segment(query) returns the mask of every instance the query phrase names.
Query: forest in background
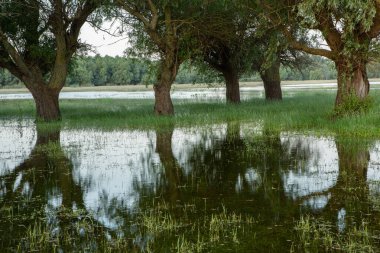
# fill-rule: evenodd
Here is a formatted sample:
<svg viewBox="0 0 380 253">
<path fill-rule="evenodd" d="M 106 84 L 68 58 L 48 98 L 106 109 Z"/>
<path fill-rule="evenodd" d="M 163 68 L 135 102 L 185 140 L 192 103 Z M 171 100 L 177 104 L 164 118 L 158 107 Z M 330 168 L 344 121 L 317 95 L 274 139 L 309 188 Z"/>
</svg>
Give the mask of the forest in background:
<svg viewBox="0 0 380 253">
<path fill-rule="evenodd" d="M 130 58 L 115 56 L 117 57 L 95 55 L 97 56 L 83 56 L 75 58 L 71 64 L 69 74 L 66 81 L 66 86 L 90 86 L 121 85 L 153 84 L 156 79 L 155 72 L 156 62 L 145 59 Z M 286 66 L 281 66 L 280 71 L 281 80 L 332 80 L 338 78 L 333 61 L 317 56 L 311 56 L 310 63 L 301 69 L 297 69 Z M 176 84 L 203 83 L 209 83 L 222 82 L 224 79 L 215 72 L 205 71 L 198 65 L 186 62 L 181 65 L 175 81 Z M 13 86 L 22 85 L 22 83 L 6 69 L 0 69 L 0 86 Z M 380 62 L 374 62 L 368 65 L 368 78 L 380 78 Z M 252 73 L 243 75 L 239 80 L 244 82 L 255 81 L 261 81 L 259 73 L 251 71 Z"/>
</svg>

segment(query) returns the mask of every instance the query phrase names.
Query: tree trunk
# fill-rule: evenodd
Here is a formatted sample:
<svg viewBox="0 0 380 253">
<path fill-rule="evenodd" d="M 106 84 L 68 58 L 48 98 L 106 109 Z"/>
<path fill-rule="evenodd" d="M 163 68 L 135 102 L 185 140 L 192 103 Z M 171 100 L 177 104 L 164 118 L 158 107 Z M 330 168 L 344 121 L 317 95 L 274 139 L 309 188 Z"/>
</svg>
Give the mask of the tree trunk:
<svg viewBox="0 0 380 253">
<path fill-rule="evenodd" d="M 233 103 L 237 104 L 240 103 L 240 96 L 239 79 L 239 75 L 235 69 L 234 70 L 232 66 L 227 68 L 226 68 L 222 71 L 226 84 L 226 99 L 227 103 Z"/>
<path fill-rule="evenodd" d="M 154 85 L 155 101 L 154 111 L 156 115 L 174 115 L 174 109 L 170 94 L 171 87 L 176 77 L 179 65 L 175 52 L 171 52 L 173 53 L 168 55 L 163 59 L 161 61 L 161 67 L 160 72 L 158 76 L 158 81 L 156 85 Z"/>
<path fill-rule="evenodd" d="M 351 95 L 360 100 L 364 100 L 368 96 L 370 87 L 367 75 L 366 67 L 366 63 L 364 60 L 352 59 L 342 59 L 335 62 L 338 75 L 338 89 L 337 93 L 335 107 L 340 106 L 347 102 L 347 100 Z"/>
<path fill-rule="evenodd" d="M 30 90 L 32 94 L 36 105 L 37 119 L 48 122 L 49 121 L 55 121 L 61 119 L 61 114 L 59 106 L 59 89 L 53 89 L 48 87 L 43 83 L 38 85 L 28 90 Z"/>
<path fill-rule="evenodd" d="M 282 100 L 281 80 L 280 77 L 280 62 L 281 61 L 277 60 L 268 68 L 260 73 L 261 79 L 263 80 L 266 100 Z"/>
<path fill-rule="evenodd" d="M 155 85 L 154 87 L 155 101 L 154 111 L 156 115 L 174 115 L 174 109 L 170 94 L 171 84 L 167 84 L 163 85 Z"/>
</svg>

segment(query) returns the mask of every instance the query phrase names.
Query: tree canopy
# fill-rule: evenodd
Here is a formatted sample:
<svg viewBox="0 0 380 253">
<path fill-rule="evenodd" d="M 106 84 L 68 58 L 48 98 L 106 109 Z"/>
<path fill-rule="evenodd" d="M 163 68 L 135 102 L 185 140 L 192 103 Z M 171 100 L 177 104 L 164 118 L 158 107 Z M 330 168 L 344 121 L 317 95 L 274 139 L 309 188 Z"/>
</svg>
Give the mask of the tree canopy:
<svg viewBox="0 0 380 253">
<path fill-rule="evenodd" d="M 338 91 L 336 99 L 336 106 L 338 107 L 345 104 L 347 100 L 354 99 L 365 100 L 369 92 L 369 85 L 366 66 L 373 58 L 378 56 L 379 49 L 377 37 L 380 35 L 380 2 L 372 0 L 354 0 L 334 1 L 324 0 L 320 1 L 314 0 L 307 0 L 297 1 L 293 0 L 273 1 L 268 0 L 266 1 L 261 1 L 263 8 L 270 14 L 272 22 L 276 25 L 282 28 L 283 33 L 288 37 L 290 46 L 294 48 L 311 54 L 323 56 L 334 61 L 336 67 L 338 78 Z M 317 31 L 320 35 L 327 47 L 311 47 L 300 41 L 295 37 L 290 24 L 295 24 L 309 31 Z"/>
<path fill-rule="evenodd" d="M 15 83 L 9 73 L 21 80 L 33 95 L 36 105 L 38 117 L 47 120 L 56 120 L 61 118 L 58 96 L 65 83 L 70 83 L 102 85 L 111 83 L 118 85 L 127 83 L 136 84 L 147 78 L 147 67 L 142 65 L 141 61 L 133 58 L 146 57 L 152 62 L 158 62 L 156 78 L 154 83 L 155 101 L 154 111 L 158 115 L 173 115 L 174 110 L 170 95 L 171 84 L 176 80 L 182 63 L 190 59 L 207 64 L 215 70 L 220 72 L 225 79 L 228 101 L 239 102 L 239 78 L 257 70 L 264 81 L 267 98 L 281 99 L 280 75 L 284 75 L 284 68 L 280 70 L 280 64 L 297 67 L 294 63 L 301 62 L 297 50 L 327 58 L 333 61 L 337 72 L 338 86 L 336 101 L 336 107 L 342 106 L 351 99 L 365 101 L 369 92 L 367 64 L 379 56 L 380 12 L 380 2 L 376 0 L 321 0 L 268 0 L 252 1 L 158 0 L 78 0 L 10 0 L 0 4 L 0 68 L 4 69 L 0 75 L 4 81 Z M 86 48 L 78 39 L 81 28 L 86 21 L 101 21 L 106 17 L 120 19 L 129 38 L 133 54 L 126 62 L 118 58 L 114 61 L 97 57 L 72 59 L 77 52 Z M 327 73 L 319 71 L 309 72 L 309 76 L 327 78 Z M 111 7 L 101 12 L 94 12 L 103 6 Z"/>
<path fill-rule="evenodd" d="M 3 15 L 0 16 L 0 67 L 4 68 L 8 70 L 22 81 L 32 94 L 36 103 L 38 117 L 44 120 L 56 120 L 61 117 L 59 108 L 58 97 L 60 91 L 65 83 L 69 63 L 72 57 L 81 46 L 78 40 L 80 29 L 99 4 L 97 0 L 72 1 L 56 0 L 45 1 L 43 0 L 30 0 L 26 1 L 18 0 L 9 0 L 1 5 Z"/>
</svg>

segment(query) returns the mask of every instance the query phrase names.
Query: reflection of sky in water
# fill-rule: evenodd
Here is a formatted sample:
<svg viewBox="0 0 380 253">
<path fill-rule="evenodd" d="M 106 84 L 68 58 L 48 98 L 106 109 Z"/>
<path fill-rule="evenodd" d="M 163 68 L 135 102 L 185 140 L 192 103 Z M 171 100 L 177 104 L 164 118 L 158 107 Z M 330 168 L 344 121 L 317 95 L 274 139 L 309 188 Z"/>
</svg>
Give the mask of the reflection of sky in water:
<svg viewBox="0 0 380 253">
<path fill-rule="evenodd" d="M 370 152 L 370 161 L 368 166 L 367 177 L 367 181 L 369 185 L 369 190 L 370 198 L 374 204 L 376 210 L 380 211 L 380 143 L 378 140 L 374 145 Z"/>
<path fill-rule="evenodd" d="M 0 176 L 7 174 L 15 168 L 25 160 L 29 155 L 36 142 L 36 137 L 35 128 L 31 119 L 30 121 L 26 120 L 20 121 L 2 120 L 0 123 Z"/>
<path fill-rule="evenodd" d="M 335 185 L 339 171 L 338 158 L 335 143 L 333 140 L 326 138 L 319 138 L 301 135 L 284 135 L 281 139 L 283 144 L 286 143 L 289 145 L 289 153 L 292 149 L 294 151 L 309 150 L 307 155 L 310 155 L 309 159 L 306 159 L 305 164 L 301 162 L 301 164 L 298 162 L 291 166 L 288 171 L 283 171 L 283 179 L 286 193 L 294 199 L 315 193 L 327 190 Z"/>
<path fill-rule="evenodd" d="M 74 165 L 73 172 L 74 178 L 82 187 L 84 191 L 84 201 L 88 209 L 100 215 L 108 212 L 103 209 L 110 207 L 110 204 L 116 201 L 119 206 L 123 206 L 131 209 L 135 207 L 139 200 L 139 192 L 134 189 L 134 182 L 142 182 L 153 186 L 156 182 L 158 171 L 158 167 L 152 165 L 159 162 L 158 156 L 153 152 L 155 145 L 155 132 L 129 131 L 116 131 L 112 132 L 92 131 L 63 131 L 61 134 L 61 143 Z M 98 217 L 107 225 L 112 225 L 103 217 Z"/>
<path fill-rule="evenodd" d="M 329 195 L 315 196 L 313 196 L 309 198 L 302 203 L 302 205 L 310 208 L 314 210 L 319 210 L 324 208 L 327 204 L 331 196 L 331 194 L 327 194 Z"/>
<path fill-rule="evenodd" d="M 346 214 L 346 210 L 343 208 L 339 210 L 337 216 L 337 224 L 339 232 L 343 232 L 345 230 L 346 226 L 346 220 L 345 222 Z"/>
</svg>

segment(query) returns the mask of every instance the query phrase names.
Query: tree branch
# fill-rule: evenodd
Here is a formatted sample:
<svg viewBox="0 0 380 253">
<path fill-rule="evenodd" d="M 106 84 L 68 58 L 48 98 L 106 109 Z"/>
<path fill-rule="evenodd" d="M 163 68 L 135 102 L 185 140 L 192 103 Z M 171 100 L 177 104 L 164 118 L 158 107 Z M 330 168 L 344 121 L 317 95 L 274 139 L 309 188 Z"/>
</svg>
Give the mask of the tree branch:
<svg viewBox="0 0 380 253">
<path fill-rule="evenodd" d="M 150 20 L 143 15 L 137 8 L 136 6 L 131 6 L 127 4 L 126 4 L 124 0 L 116 0 L 118 5 L 123 9 L 129 13 L 131 15 L 135 17 L 143 23 L 145 30 L 153 41 L 160 49 L 161 51 L 165 51 L 165 47 L 162 39 L 157 31 L 158 17 L 158 12 L 157 8 L 153 3 L 151 0 L 147 0 L 148 2 L 149 8 L 152 15 L 152 19 Z"/>
<path fill-rule="evenodd" d="M 342 44 L 341 34 L 340 33 L 336 28 L 331 17 L 332 16 L 327 15 L 326 16 L 327 12 L 321 12 L 317 13 L 316 18 L 318 22 L 317 29 L 321 31 L 324 35 L 324 37 L 326 41 L 329 46 L 333 51 L 338 50 L 340 50 L 340 48 Z"/>
<path fill-rule="evenodd" d="M 152 30 L 156 30 L 158 21 L 158 11 L 156 7 L 151 0 L 148 0 L 148 2 L 150 9 L 152 13 L 152 18 L 150 22 L 150 26 Z"/>
<path fill-rule="evenodd" d="M 284 34 L 288 40 L 289 44 L 290 47 L 296 50 L 299 50 L 310 54 L 322 56 L 330 59 L 334 61 L 335 57 L 334 53 L 330 50 L 309 47 L 309 46 L 305 44 L 300 42 L 285 28 L 286 29 L 283 29 Z"/>
<path fill-rule="evenodd" d="M 68 37 L 69 37 L 68 49 L 72 51 L 71 54 L 75 51 L 77 44 L 80 31 L 87 19 L 95 10 L 98 6 L 93 2 L 95 1 L 87 0 L 82 8 L 79 7 L 77 11 L 74 16 L 73 20 L 72 20 Z"/>
<path fill-rule="evenodd" d="M 145 27 L 149 27 L 150 25 L 149 20 L 143 15 L 135 8 L 133 8 L 127 4 L 126 4 L 124 0 L 116 0 L 116 2 L 119 6 L 130 14 L 134 16 L 142 22 L 144 22 L 143 23 Z"/>
<path fill-rule="evenodd" d="M 31 76 L 31 73 L 28 67 L 21 56 L 20 55 L 14 47 L 10 44 L 6 35 L 2 32 L 1 27 L 0 30 L 0 42 L 3 46 L 5 50 L 10 57 L 13 62 L 17 67 L 22 74 L 22 75 L 29 76 L 27 77 Z"/>
<path fill-rule="evenodd" d="M 12 74 L 21 80 L 22 80 L 22 73 L 17 67 L 14 63 L 7 61 L 1 61 L 0 59 L 0 68 L 2 68 L 6 69 Z"/>
<path fill-rule="evenodd" d="M 49 86 L 56 89 L 60 90 L 63 86 L 66 78 L 67 68 L 67 51 L 68 49 L 66 41 L 66 34 L 64 21 L 63 16 L 63 5 L 62 0 L 54 0 L 54 11 L 51 16 L 52 24 L 53 29 L 52 30 L 55 36 L 56 46 L 57 46 L 55 56 L 55 60 L 53 68 L 51 72 L 51 76 L 49 82 Z"/>
</svg>

